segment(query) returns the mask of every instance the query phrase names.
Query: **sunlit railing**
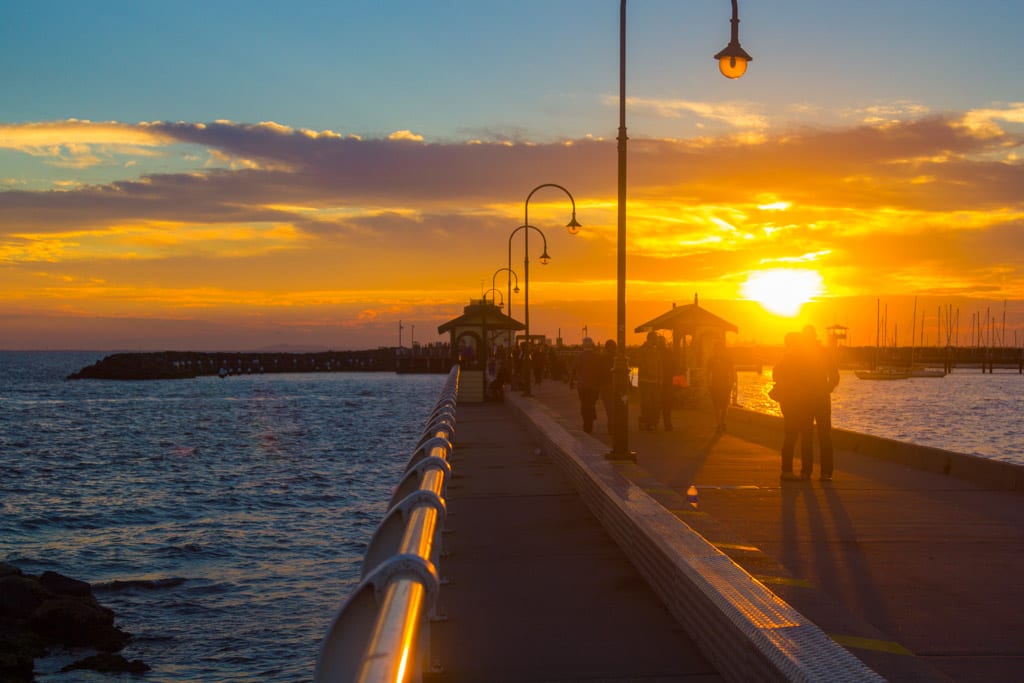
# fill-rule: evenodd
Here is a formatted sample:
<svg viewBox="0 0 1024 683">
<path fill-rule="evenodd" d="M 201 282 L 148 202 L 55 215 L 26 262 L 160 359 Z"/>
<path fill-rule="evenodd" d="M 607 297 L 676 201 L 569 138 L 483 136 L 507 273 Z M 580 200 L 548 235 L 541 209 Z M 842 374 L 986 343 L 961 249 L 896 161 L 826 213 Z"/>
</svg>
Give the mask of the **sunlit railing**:
<svg viewBox="0 0 1024 683">
<path fill-rule="evenodd" d="M 390 501 L 387 514 L 371 540 L 363 564 L 360 583 L 338 611 L 321 646 L 315 670 L 315 681 L 332 683 L 355 681 L 363 683 L 418 681 L 426 668 L 429 651 L 429 619 L 435 604 L 439 585 L 437 566 L 441 548 L 440 535 L 445 513 L 445 490 L 450 471 L 449 458 L 454 437 L 456 395 L 459 381 L 459 366 L 454 366 Z"/>
</svg>

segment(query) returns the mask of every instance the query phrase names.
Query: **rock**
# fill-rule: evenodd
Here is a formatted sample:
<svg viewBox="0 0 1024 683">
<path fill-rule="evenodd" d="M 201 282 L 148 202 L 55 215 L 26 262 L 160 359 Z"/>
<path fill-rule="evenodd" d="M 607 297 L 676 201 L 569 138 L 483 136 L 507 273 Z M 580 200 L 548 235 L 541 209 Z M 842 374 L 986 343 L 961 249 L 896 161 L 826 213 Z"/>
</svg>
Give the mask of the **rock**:
<svg viewBox="0 0 1024 683">
<path fill-rule="evenodd" d="M 84 669 L 107 673 L 127 673 L 140 674 L 150 670 L 150 667 L 140 660 L 134 660 L 130 661 L 120 655 L 107 653 L 100 653 L 75 662 L 62 668 L 61 672 Z"/>
<path fill-rule="evenodd" d="M 0 681 L 7 683 L 31 683 L 34 678 L 34 659 L 45 656 L 46 650 L 41 640 L 34 634 L 18 627 L 10 620 L 0 619 Z"/>
<path fill-rule="evenodd" d="M 45 600 L 50 595 L 35 579 L 17 574 L 9 574 L 0 578 L 0 617 L 10 619 L 27 619 Z"/>
<path fill-rule="evenodd" d="M 67 646 L 89 647 L 108 652 L 116 652 L 126 645 L 131 636 L 114 626 L 114 614 L 111 610 L 100 605 L 90 596 L 90 600 L 77 599 L 73 597 L 57 596 L 47 600 L 34 611 L 29 618 L 29 624 L 33 630 L 48 639 Z"/>
<path fill-rule="evenodd" d="M 92 596 L 92 591 L 90 585 L 86 582 L 74 579 L 52 571 L 45 571 L 39 578 L 39 583 L 45 588 L 55 594 L 83 597 Z"/>
<path fill-rule="evenodd" d="M 0 562 L 0 577 L 4 577 L 10 575 L 22 575 L 22 571 L 17 567 L 13 565 L 4 562 Z"/>
<path fill-rule="evenodd" d="M 51 571 L 37 577 L 24 574 L 14 565 L 0 563 L 0 681 L 32 681 L 35 658 L 45 656 L 47 646 L 86 647 L 108 654 L 122 650 L 130 638 L 130 634 L 114 626 L 114 611 L 101 605 L 93 595 L 90 584 Z M 141 662 L 128 662 L 123 659 L 105 659 L 100 655 L 98 662 L 107 662 L 112 666 L 132 668 L 97 669 L 93 665 L 78 667 L 107 671 L 141 672 L 146 665 Z"/>
</svg>

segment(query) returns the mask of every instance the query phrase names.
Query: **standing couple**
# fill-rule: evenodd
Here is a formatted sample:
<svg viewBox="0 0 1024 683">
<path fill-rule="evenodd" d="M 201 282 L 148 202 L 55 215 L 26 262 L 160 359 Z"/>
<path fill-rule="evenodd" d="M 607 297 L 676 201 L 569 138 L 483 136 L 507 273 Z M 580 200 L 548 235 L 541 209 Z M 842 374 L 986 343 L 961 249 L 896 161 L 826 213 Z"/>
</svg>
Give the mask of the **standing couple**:
<svg viewBox="0 0 1024 683">
<path fill-rule="evenodd" d="M 801 333 L 792 332 L 786 335 L 783 357 L 773 370 L 774 386 L 770 394 L 779 403 L 784 421 L 784 437 L 781 450 L 782 462 L 781 480 L 786 481 L 801 481 L 811 478 L 814 466 L 814 451 L 813 432 L 816 423 L 820 461 L 820 480 L 826 482 L 832 479 L 834 467 L 833 448 L 831 436 L 831 393 L 839 382 L 838 368 L 830 353 L 818 342 L 814 328 L 808 325 Z M 801 469 L 799 474 L 793 472 L 794 451 L 799 440 L 801 453 Z"/>
</svg>

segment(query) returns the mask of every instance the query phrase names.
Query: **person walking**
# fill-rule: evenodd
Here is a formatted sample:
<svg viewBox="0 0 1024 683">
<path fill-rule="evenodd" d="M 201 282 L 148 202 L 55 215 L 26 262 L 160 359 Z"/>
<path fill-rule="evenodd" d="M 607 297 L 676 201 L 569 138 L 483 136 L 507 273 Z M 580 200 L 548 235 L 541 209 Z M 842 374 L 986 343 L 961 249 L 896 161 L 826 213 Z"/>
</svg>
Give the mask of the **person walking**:
<svg viewBox="0 0 1024 683">
<path fill-rule="evenodd" d="M 723 340 L 717 340 L 708 362 L 708 387 L 714 409 L 716 420 L 716 433 L 723 433 L 726 428 L 726 417 L 729 403 L 735 384 L 735 370 L 731 357 L 726 349 Z"/>
<path fill-rule="evenodd" d="M 639 348 L 638 369 L 638 380 L 641 403 L 641 412 L 638 420 L 640 430 L 654 431 L 657 426 L 660 410 L 662 375 L 660 351 L 658 347 L 658 334 L 652 329 L 648 334 L 645 343 Z"/>
<path fill-rule="evenodd" d="M 614 384 L 614 361 L 617 350 L 616 340 L 608 339 L 604 345 L 604 349 L 601 355 L 603 364 L 599 391 L 599 395 L 606 417 L 608 434 L 611 434 L 613 429 L 613 418 L 615 410 L 614 403 L 615 399 Z"/>
<path fill-rule="evenodd" d="M 534 384 L 539 386 L 547 373 L 547 367 L 548 353 L 546 344 L 542 339 L 534 350 L 531 356 L 533 369 Z"/>
<path fill-rule="evenodd" d="M 808 387 L 814 378 L 809 371 L 802 333 L 790 332 L 785 337 L 785 346 L 782 359 L 773 369 L 774 386 L 769 395 L 779 403 L 783 418 L 784 434 L 781 449 L 781 480 L 786 481 L 800 481 L 809 478 L 813 465 L 813 415 Z M 793 467 L 794 455 L 797 441 L 801 449 L 801 474 L 795 474 Z"/>
<path fill-rule="evenodd" d="M 586 336 L 582 343 L 582 348 L 575 361 L 570 376 L 569 384 L 570 388 L 576 387 L 579 398 L 584 433 L 592 433 L 594 422 L 596 418 L 596 406 L 603 374 L 604 363 L 591 338 Z"/>
<path fill-rule="evenodd" d="M 672 431 L 673 427 L 672 420 L 672 410 L 674 402 L 674 379 L 676 368 L 675 358 L 664 337 L 658 336 L 658 346 L 661 363 L 660 407 L 663 424 L 666 431 Z"/>
</svg>

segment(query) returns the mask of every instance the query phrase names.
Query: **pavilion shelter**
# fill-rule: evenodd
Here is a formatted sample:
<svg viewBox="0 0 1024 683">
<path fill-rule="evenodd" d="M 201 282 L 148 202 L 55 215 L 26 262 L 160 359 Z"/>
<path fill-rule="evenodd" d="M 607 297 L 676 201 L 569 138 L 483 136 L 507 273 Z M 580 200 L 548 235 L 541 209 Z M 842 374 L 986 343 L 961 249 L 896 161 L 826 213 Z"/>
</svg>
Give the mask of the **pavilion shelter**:
<svg viewBox="0 0 1024 683">
<path fill-rule="evenodd" d="M 702 385 L 706 367 L 717 342 L 725 342 L 727 332 L 738 333 L 738 327 L 700 306 L 695 295 L 693 304 L 678 306 L 673 303 L 672 309 L 636 327 L 634 332 L 641 333 L 666 330 L 671 331 L 671 350 L 675 355 L 677 372 L 674 382 L 677 386 L 688 387 L 698 387 Z"/>
<path fill-rule="evenodd" d="M 457 400 L 461 402 L 483 402 L 487 394 L 487 367 L 492 351 L 492 345 L 508 331 L 517 331 L 525 329 L 525 325 L 501 312 L 500 307 L 485 299 L 471 300 L 461 316 L 448 321 L 438 327 L 438 334 L 450 334 L 453 361 L 461 364 L 461 372 Z"/>
</svg>

